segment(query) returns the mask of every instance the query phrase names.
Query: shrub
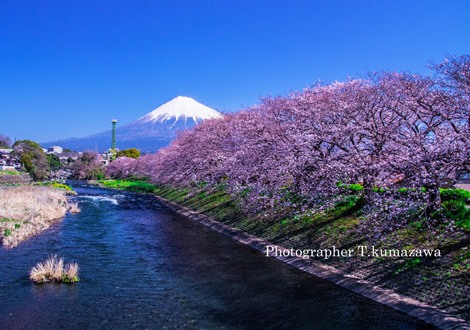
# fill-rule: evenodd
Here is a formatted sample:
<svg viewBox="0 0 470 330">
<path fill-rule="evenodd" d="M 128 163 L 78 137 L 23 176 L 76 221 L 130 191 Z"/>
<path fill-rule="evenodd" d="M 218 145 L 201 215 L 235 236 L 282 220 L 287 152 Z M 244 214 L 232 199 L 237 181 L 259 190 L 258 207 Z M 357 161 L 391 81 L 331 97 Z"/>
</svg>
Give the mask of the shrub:
<svg viewBox="0 0 470 330">
<path fill-rule="evenodd" d="M 136 159 L 140 157 L 140 153 L 141 154 L 139 150 L 135 148 L 129 148 L 131 149 L 127 149 L 119 151 L 116 156 L 119 157 L 125 157 L 132 158 Z"/>
<path fill-rule="evenodd" d="M 350 190 L 354 192 L 355 191 L 361 191 L 363 190 L 363 186 L 359 184 L 350 184 L 349 187 Z"/>
<path fill-rule="evenodd" d="M 443 213 L 446 217 L 451 219 L 455 221 L 455 224 L 459 227 L 466 229 L 470 229 L 470 210 L 466 208 L 465 203 L 460 200 L 449 200 L 443 202 L 442 207 L 443 205 Z"/>
<path fill-rule="evenodd" d="M 458 201 L 464 204 L 470 204 L 470 191 L 469 191 L 462 189 L 441 189 L 441 198 L 443 202 L 448 201 Z"/>
<path fill-rule="evenodd" d="M 46 260 L 38 263 L 30 270 L 29 274 L 32 281 L 38 284 L 50 282 L 56 282 L 73 283 L 79 281 L 78 274 L 79 267 L 77 263 L 70 263 L 64 266 L 63 258 L 58 258 L 57 255 L 52 255 Z"/>
<path fill-rule="evenodd" d="M 13 148 L 14 150 L 12 154 L 20 159 L 20 161 L 25 170 L 31 175 L 34 180 L 43 180 L 49 177 L 49 165 L 47 157 L 41 146 L 37 143 L 29 140 L 19 140 L 14 143 Z"/>
<path fill-rule="evenodd" d="M 364 205 L 364 198 L 353 195 L 349 195 L 351 196 L 346 196 L 340 201 L 335 204 L 333 209 L 329 211 L 336 214 L 344 215 L 351 214 L 355 212 L 360 210 Z"/>
</svg>

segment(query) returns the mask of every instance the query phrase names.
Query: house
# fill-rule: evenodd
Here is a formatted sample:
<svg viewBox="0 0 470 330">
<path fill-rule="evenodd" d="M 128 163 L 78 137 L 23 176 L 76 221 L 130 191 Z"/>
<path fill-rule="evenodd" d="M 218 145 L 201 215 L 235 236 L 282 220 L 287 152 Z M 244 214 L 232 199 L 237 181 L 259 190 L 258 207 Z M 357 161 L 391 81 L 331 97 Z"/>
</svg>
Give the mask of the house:
<svg viewBox="0 0 470 330">
<path fill-rule="evenodd" d="M 11 155 L 13 149 L 0 149 L 0 170 L 21 170 L 21 164 L 19 160 Z"/>
<path fill-rule="evenodd" d="M 455 178 L 457 182 L 458 183 L 462 184 L 466 184 L 470 183 L 470 173 L 465 171 L 456 171 L 455 174 Z"/>
<path fill-rule="evenodd" d="M 47 153 L 52 154 L 62 154 L 63 152 L 63 148 L 59 146 L 53 146 L 48 148 Z"/>
<path fill-rule="evenodd" d="M 16 166 L 5 165 L 0 164 L 0 171 L 15 171 L 18 170 L 14 167 Z"/>
</svg>

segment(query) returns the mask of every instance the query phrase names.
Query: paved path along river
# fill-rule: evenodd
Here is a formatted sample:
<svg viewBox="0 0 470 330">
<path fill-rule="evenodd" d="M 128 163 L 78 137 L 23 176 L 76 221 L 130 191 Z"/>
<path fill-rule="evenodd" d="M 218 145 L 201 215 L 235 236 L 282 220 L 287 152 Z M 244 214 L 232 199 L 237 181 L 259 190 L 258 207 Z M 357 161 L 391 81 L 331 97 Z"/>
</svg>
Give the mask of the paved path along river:
<svg viewBox="0 0 470 330">
<path fill-rule="evenodd" d="M 430 329 L 426 325 L 410 317 L 351 293 L 279 262 L 172 212 L 152 197 L 79 185 L 73 188 L 80 194 L 76 197 L 82 210 L 79 214 L 70 215 L 53 225 L 50 229 L 10 250 L 0 248 L 0 329 L 52 329 L 59 328 L 82 329 L 126 329 L 130 328 L 165 329 Z M 58 254 L 68 261 L 77 261 L 80 266 L 80 282 L 74 285 L 58 284 L 34 285 L 28 280 L 28 269 L 50 254 Z"/>
</svg>

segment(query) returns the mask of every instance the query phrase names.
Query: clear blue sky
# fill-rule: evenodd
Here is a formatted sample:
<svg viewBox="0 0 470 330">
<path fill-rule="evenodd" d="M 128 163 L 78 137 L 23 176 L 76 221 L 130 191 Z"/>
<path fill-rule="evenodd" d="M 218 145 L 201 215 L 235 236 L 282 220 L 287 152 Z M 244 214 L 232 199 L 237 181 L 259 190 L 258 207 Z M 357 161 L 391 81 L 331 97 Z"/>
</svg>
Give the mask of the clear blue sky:
<svg viewBox="0 0 470 330">
<path fill-rule="evenodd" d="M 186 95 L 223 112 L 231 112 L 258 102 L 260 97 L 271 95 L 285 95 L 308 86 L 318 80 L 326 81 L 341 80 L 377 70 L 394 70 L 426 73 L 425 66 L 431 61 L 440 62 L 445 54 L 470 54 L 470 1 L 397 0 L 393 1 L 366 0 L 320 1 L 281 0 L 143 1 L 96 0 L 88 1 L 40 1 L 0 0 L 0 132 L 17 139 L 30 139 L 42 142 L 75 136 L 83 136 L 109 129 L 111 118 L 118 118 L 120 126 L 136 119 L 176 96 Z"/>
</svg>

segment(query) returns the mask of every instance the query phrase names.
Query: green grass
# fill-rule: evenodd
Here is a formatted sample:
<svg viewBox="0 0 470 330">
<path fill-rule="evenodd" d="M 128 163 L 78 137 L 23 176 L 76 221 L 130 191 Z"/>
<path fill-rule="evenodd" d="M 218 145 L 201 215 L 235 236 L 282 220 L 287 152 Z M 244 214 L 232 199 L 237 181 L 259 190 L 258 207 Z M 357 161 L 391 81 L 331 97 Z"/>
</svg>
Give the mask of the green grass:
<svg viewBox="0 0 470 330">
<path fill-rule="evenodd" d="M 49 187 L 66 190 L 67 191 L 72 191 L 72 188 L 69 186 L 65 184 L 54 182 L 37 182 L 33 184 L 36 186 L 44 186 Z"/>
<path fill-rule="evenodd" d="M 15 170 L 16 171 L 12 170 L 0 170 L 0 175 L 20 175 L 24 173 L 19 172 Z"/>
<path fill-rule="evenodd" d="M 456 188 L 457 189 L 440 189 L 441 197 L 441 198 L 443 202 L 448 201 L 459 201 L 467 205 L 470 205 L 470 191 L 465 190 Z"/>
<path fill-rule="evenodd" d="M 449 201 L 444 201 L 442 205 L 443 209 L 442 213 L 448 218 L 453 220 L 457 227 L 467 230 L 470 230 L 470 211 L 462 201 L 458 200 L 447 200 Z"/>
<path fill-rule="evenodd" d="M 470 191 L 462 189 L 440 189 L 440 191 L 442 202 L 442 209 L 440 213 L 445 216 L 445 217 L 454 221 L 456 226 L 467 231 L 470 230 L 470 210 L 466 207 L 470 205 Z"/>
<path fill-rule="evenodd" d="M 133 180 L 132 181 L 126 180 L 99 180 L 98 182 L 107 188 L 122 190 L 126 190 L 135 192 L 144 193 L 152 193 L 156 191 L 156 186 L 150 183 L 145 181 Z"/>
<path fill-rule="evenodd" d="M 21 223 L 22 225 L 23 221 L 15 219 L 12 219 L 3 217 L 1 218 L 0 219 L 0 224 L 3 223 L 5 224 L 10 222 L 14 223 L 14 228 L 10 229 L 11 228 L 5 228 L 3 231 L 4 237 L 8 237 L 8 236 L 12 235 L 13 231 L 17 229 L 21 228 Z"/>
</svg>

